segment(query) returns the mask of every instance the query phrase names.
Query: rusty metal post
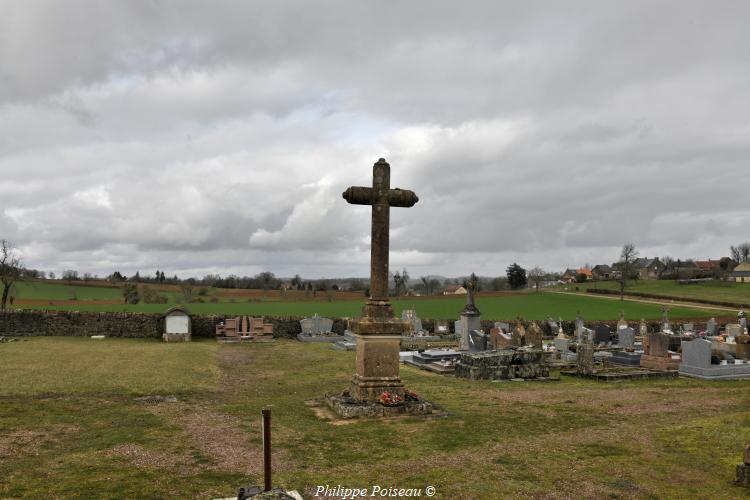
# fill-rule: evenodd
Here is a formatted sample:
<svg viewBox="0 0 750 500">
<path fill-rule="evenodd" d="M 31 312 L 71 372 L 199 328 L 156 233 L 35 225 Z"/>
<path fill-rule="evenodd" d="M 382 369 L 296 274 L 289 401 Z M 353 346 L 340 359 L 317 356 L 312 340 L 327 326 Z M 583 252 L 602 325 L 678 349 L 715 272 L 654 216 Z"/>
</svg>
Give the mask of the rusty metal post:
<svg viewBox="0 0 750 500">
<path fill-rule="evenodd" d="M 263 431 L 263 443 L 264 465 L 264 491 L 270 491 L 272 488 L 272 475 L 271 452 L 271 410 L 267 408 L 262 409 L 263 425 L 262 424 Z"/>
</svg>

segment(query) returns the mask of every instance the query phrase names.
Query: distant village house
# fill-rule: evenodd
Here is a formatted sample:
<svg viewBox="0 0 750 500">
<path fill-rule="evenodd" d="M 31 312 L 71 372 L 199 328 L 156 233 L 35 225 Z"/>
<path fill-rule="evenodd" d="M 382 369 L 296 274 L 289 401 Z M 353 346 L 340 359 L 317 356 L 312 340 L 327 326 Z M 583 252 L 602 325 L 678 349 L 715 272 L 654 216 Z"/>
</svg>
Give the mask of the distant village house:
<svg viewBox="0 0 750 500">
<path fill-rule="evenodd" d="M 466 288 L 460 285 L 447 285 L 443 292 L 443 295 L 460 295 L 467 294 L 467 292 Z"/>
</svg>

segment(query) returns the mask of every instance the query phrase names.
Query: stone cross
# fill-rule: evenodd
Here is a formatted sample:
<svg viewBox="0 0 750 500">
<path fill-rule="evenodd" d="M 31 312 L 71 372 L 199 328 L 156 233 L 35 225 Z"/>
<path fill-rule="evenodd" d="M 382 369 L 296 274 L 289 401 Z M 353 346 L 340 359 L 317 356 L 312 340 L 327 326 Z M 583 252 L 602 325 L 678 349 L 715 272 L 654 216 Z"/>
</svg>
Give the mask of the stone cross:
<svg viewBox="0 0 750 500">
<path fill-rule="evenodd" d="M 413 191 L 396 188 L 390 190 L 390 165 L 382 157 L 373 166 L 373 187 L 350 187 L 343 193 L 343 197 L 349 204 L 372 205 L 370 296 L 365 312 L 366 315 L 386 313 L 392 315 L 388 302 L 389 235 L 389 217 L 390 207 L 412 207 L 418 202 L 418 198 Z M 372 306 L 381 306 L 382 311 Z"/>
<path fill-rule="evenodd" d="M 472 272 L 472 274 L 466 283 L 467 294 L 467 298 L 466 305 L 463 312 L 474 312 L 479 313 L 479 311 L 476 307 L 474 301 L 474 293 L 476 289 L 477 285 L 477 280 L 476 276 Z"/>
<path fill-rule="evenodd" d="M 373 166 L 373 187 L 349 187 L 342 195 L 349 204 L 372 205 L 370 297 L 363 309 L 363 315 L 353 323 L 353 331 L 357 336 L 356 369 L 349 390 L 350 396 L 359 401 L 374 402 L 384 391 L 404 397 L 404 388 L 399 376 L 399 356 L 401 336 L 409 328 L 406 323 L 395 317 L 388 299 L 389 236 L 389 217 L 390 207 L 412 207 L 419 199 L 413 191 L 390 188 L 390 166 L 382 157 Z"/>
</svg>

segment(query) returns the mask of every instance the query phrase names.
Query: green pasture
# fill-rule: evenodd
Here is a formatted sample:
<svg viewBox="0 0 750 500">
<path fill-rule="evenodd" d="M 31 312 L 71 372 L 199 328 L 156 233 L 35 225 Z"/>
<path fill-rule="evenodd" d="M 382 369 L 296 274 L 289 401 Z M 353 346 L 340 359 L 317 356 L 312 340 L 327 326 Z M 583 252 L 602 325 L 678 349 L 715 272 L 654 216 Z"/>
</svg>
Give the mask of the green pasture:
<svg viewBox="0 0 750 500">
<path fill-rule="evenodd" d="M 47 497 L 54 490 L 54 498 L 216 498 L 236 496 L 238 486 L 262 483 L 260 410 L 269 406 L 273 413 L 274 485 L 300 491 L 308 499 L 321 484 L 363 487 L 435 488 L 436 499 L 519 498 L 747 498 L 747 494 L 731 484 L 750 431 L 750 381 L 709 382 L 685 379 L 656 380 L 606 384 L 563 376 L 559 382 L 539 383 L 468 381 L 403 367 L 400 375 L 408 387 L 441 406 L 447 416 L 436 419 L 365 420 L 338 426 L 316 414 L 309 402 L 346 387 L 354 370 L 355 353 L 334 351 L 327 345 L 284 340 L 265 344 L 219 344 L 207 341 L 177 345 L 142 339 L 33 338 L 0 346 L 0 498 Z M 140 396 L 175 396 L 169 400 L 136 400 Z"/>
<path fill-rule="evenodd" d="M 65 283 L 61 283 L 37 281 L 19 281 L 14 284 L 13 296 L 20 298 L 44 300 L 42 299 L 57 300 L 112 300 L 123 299 L 121 288 L 97 286 L 71 285 Z"/>
<path fill-rule="evenodd" d="M 656 319 L 661 317 L 661 306 L 633 301 L 622 302 L 598 297 L 552 293 L 529 293 L 515 295 L 484 297 L 479 296 L 475 302 L 485 319 L 513 319 L 520 315 L 524 318 L 541 320 L 547 317 L 573 319 L 579 311 L 588 320 L 617 319 L 622 309 L 628 319 Z M 359 317 L 365 299 L 358 300 L 334 301 L 289 301 L 211 302 L 184 304 L 192 313 L 224 315 L 235 314 L 282 316 L 308 316 L 316 313 L 329 317 Z M 416 308 L 418 315 L 423 318 L 442 319 L 456 318 L 465 305 L 465 297 L 451 298 L 433 298 L 393 299 L 393 306 L 398 316 L 404 308 Z M 88 304 L 53 306 L 42 306 L 47 309 L 97 311 L 120 311 L 162 313 L 175 304 L 97 304 L 93 302 Z M 670 311 L 671 318 L 692 318 L 726 314 L 726 312 L 680 307 L 673 307 Z"/>
<path fill-rule="evenodd" d="M 637 292 L 679 297 L 691 299 L 722 301 L 740 303 L 750 303 L 750 283 L 738 283 L 718 280 L 687 284 L 682 284 L 673 280 L 635 280 L 628 283 L 626 292 Z M 560 286 L 559 288 L 566 288 L 572 291 L 576 286 L 582 291 L 592 288 L 619 290 L 619 283 L 612 281 L 596 281 L 592 282 Z"/>
</svg>

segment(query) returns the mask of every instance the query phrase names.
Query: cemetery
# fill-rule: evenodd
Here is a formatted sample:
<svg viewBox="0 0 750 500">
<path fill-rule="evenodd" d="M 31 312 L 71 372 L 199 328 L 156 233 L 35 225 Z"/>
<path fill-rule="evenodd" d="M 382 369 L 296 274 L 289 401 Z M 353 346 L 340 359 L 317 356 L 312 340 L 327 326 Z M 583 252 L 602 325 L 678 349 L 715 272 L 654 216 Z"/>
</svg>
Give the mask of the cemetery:
<svg viewBox="0 0 750 500">
<path fill-rule="evenodd" d="M 578 497 L 583 483 L 587 497 L 668 497 L 680 494 L 732 499 L 748 481 L 747 450 L 741 465 L 731 465 L 750 429 L 747 419 L 750 341 L 744 316 L 712 318 L 700 329 L 691 315 L 670 321 L 665 307 L 658 322 L 653 307 L 635 331 L 621 309 L 618 322 L 604 315 L 585 322 L 579 308 L 574 321 L 552 320 L 549 310 L 535 310 L 527 321 L 520 314 L 483 320 L 474 280 L 467 281 L 464 308 L 447 311 L 445 307 L 456 302 L 442 301 L 442 317 L 420 318 L 424 303 L 401 308 L 399 317 L 388 296 L 389 207 L 412 207 L 418 200 L 414 192 L 389 188 L 389 166 L 382 158 L 373 167 L 373 187 L 351 187 L 343 194 L 348 203 L 372 205 L 371 293 L 360 313 L 347 317 L 253 315 L 246 313 L 205 316 L 200 309 L 172 306 L 164 314 L 23 311 L 3 311 L 0 332 L 22 342 L 0 342 L 0 418 L 8 430 L 0 433 L 0 496 L 42 496 L 46 486 L 27 470 L 44 470 L 61 496 L 164 497 L 177 490 L 187 496 L 222 498 L 236 494 L 238 486 L 265 483 L 265 487 L 243 486 L 239 497 L 273 489 L 279 499 L 292 490 L 310 498 L 333 475 L 353 484 L 368 484 L 387 476 L 395 489 L 401 484 L 434 486 L 442 498 L 513 497 L 543 496 L 551 490 Z M 274 412 L 274 453 L 270 449 L 270 410 Z M 470 482 L 458 481 L 468 467 L 475 471 Z M 552 380 L 555 384 L 517 384 L 512 382 Z M 482 428 L 480 433 L 455 432 L 460 427 Z M 580 469 L 574 478 L 565 469 L 574 464 Z M 705 441 L 707 431 L 720 438 Z"/>
<path fill-rule="evenodd" d="M 14 497 L 43 495 L 44 485 L 24 471 L 45 469 L 61 495 L 164 496 L 178 489 L 183 495 L 215 498 L 235 494 L 239 485 L 265 483 L 265 487 L 242 486 L 240 499 L 273 490 L 279 499 L 292 490 L 310 498 L 332 474 L 358 485 L 386 476 L 398 484 L 430 484 L 445 498 L 542 496 L 552 490 L 576 497 L 584 483 L 587 497 L 671 497 L 678 493 L 729 499 L 748 483 L 747 450 L 741 465 L 730 466 L 750 429 L 747 419 L 750 342 L 745 316 L 710 318 L 703 329 L 695 325 L 702 312 L 670 320 L 665 306 L 657 322 L 654 307 L 642 315 L 637 331 L 625 318 L 625 310 L 643 312 L 642 308 L 623 307 L 616 322 L 601 312 L 587 323 L 578 308 L 574 321 L 552 320 L 551 311 L 537 308 L 528 317 L 494 316 L 483 321 L 474 278 L 467 280 L 463 309 L 445 310 L 456 301 L 441 301 L 441 314 L 422 319 L 416 310 L 430 310 L 423 302 L 401 307 L 399 317 L 388 295 L 389 207 L 413 207 L 419 199 L 412 191 L 390 188 L 390 166 L 382 159 L 373 165 L 373 187 L 351 187 L 343 194 L 348 203 L 372 206 L 371 291 L 360 312 L 347 317 L 254 315 L 246 313 L 207 316 L 193 307 L 172 306 L 163 314 L 14 310 L 1 313 L 0 332 L 19 342 L 2 342 L 0 349 L 0 417 L 10 431 L 0 434 L 0 473 L 5 480 L 0 495 Z M 468 468 L 475 470 L 470 483 L 453 481 Z M 270 410 L 274 412 L 274 455 L 270 446 Z M 553 380 L 556 384 L 516 384 L 512 382 Z M 574 478 L 565 471 L 572 463 L 581 468 Z M 460 427 L 482 428 L 480 433 L 455 432 Z M 706 443 L 706 431 L 720 437 Z M 167 472 L 170 482 L 155 480 Z"/>
</svg>

